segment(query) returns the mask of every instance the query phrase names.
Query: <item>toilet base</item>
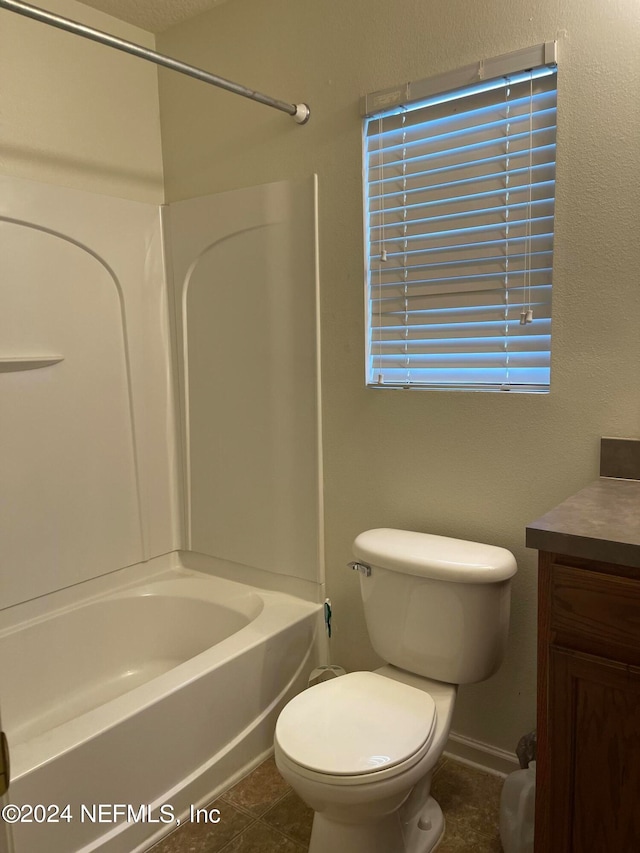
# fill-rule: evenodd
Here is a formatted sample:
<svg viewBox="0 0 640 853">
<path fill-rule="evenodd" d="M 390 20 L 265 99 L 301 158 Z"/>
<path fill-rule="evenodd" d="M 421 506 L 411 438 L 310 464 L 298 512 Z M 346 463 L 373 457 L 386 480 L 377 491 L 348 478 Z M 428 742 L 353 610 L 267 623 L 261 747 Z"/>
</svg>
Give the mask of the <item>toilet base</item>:
<svg viewBox="0 0 640 853">
<path fill-rule="evenodd" d="M 432 853 L 441 840 L 444 832 L 445 822 L 441 808 L 433 797 L 429 797 L 424 807 L 410 821 L 403 821 L 403 808 L 379 820 L 358 824 L 344 823 L 331 820 L 325 814 L 317 812 L 314 817 L 309 853 L 327 853 L 327 851 L 340 851 L 340 853 Z"/>
<path fill-rule="evenodd" d="M 445 827 L 445 820 L 441 808 L 435 799 L 430 796 L 425 805 L 416 818 L 405 825 L 405 853 L 432 853 L 443 838 Z"/>
</svg>

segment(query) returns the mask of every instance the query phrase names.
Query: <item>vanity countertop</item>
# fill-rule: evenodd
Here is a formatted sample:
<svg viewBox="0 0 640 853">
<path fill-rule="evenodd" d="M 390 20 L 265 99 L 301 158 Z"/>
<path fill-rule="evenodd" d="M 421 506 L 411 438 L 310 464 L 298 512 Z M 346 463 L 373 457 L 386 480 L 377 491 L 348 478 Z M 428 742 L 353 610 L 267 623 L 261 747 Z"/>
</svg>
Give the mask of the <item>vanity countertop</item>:
<svg viewBox="0 0 640 853">
<path fill-rule="evenodd" d="M 526 527 L 526 545 L 530 548 L 598 561 L 640 568 L 640 480 L 609 477 L 601 477 Z"/>
</svg>

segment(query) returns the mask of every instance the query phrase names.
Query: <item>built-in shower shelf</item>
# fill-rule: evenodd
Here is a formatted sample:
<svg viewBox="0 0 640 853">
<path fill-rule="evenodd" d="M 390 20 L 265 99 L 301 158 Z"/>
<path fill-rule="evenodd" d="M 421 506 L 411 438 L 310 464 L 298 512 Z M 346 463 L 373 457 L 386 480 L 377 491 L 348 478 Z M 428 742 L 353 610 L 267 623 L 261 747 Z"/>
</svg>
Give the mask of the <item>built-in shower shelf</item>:
<svg viewBox="0 0 640 853">
<path fill-rule="evenodd" d="M 29 370 L 45 367 L 55 364 L 63 360 L 65 356 L 59 355 L 49 355 L 43 356 L 6 357 L 0 356 L 0 372 L 9 372 Z"/>
</svg>

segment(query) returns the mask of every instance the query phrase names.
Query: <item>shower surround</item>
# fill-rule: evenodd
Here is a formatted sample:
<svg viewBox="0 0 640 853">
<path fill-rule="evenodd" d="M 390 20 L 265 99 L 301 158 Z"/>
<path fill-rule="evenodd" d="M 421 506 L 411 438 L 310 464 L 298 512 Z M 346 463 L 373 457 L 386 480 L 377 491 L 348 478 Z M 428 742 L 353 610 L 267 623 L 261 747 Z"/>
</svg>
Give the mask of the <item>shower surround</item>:
<svg viewBox="0 0 640 853">
<path fill-rule="evenodd" d="M 203 802 L 268 751 L 277 708 L 302 685 L 317 656 L 317 629 L 323 592 L 318 367 L 315 180 L 278 183 L 180 202 L 161 207 L 5 177 L 0 178 L 0 375 L 2 411 L 0 534 L 4 557 L 0 587 L 0 711 L 15 759 L 8 802 L 56 803 L 65 790 L 89 804 L 107 799 L 175 802 L 176 816 L 188 801 Z M 15 853 L 140 850 L 167 827 L 121 821 L 89 833 L 73 823 L 15 827 Z M 188 761 L 168 760 L 147 788 L 141 774 L 124 772 L 135 746 L 164 752 L 170 727 Z M 113 768 L 120 763 L 122 780 L 114 783 Z"/>
</svg>

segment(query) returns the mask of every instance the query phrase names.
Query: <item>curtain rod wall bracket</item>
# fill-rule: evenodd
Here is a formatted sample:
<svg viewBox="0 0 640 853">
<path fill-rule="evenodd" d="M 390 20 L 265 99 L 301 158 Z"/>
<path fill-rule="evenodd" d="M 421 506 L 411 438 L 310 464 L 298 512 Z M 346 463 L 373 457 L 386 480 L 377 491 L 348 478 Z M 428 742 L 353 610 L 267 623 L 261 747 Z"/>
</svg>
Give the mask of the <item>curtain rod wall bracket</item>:
<svg viewBox="0 0 640 853">
<path fill-rule="evenodd" d="M 310 115 L 310 110 L 309 106 L 305 103 L 301 103 L 296 105 L 295 104 L 296 110 L 293 116 L 297 124 L 305 124 L 309 121 Z"/>
<path fill-rule="evenodd" d="M 310 112 L 308 105 L 287 103 L 241 85 L 196 67 L 164 55 L 143 46 L 124 40 L 105 32 L 91 28 L 77 21 L 62 17 L 18 0 L 0 0 L 0 7 L 10 11 L 102 44 L 154 63 L 263 104 L 291 115 L 298 124 L 304 124 L 309 120 Z"/>
</svg>

